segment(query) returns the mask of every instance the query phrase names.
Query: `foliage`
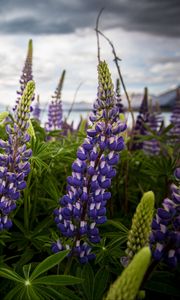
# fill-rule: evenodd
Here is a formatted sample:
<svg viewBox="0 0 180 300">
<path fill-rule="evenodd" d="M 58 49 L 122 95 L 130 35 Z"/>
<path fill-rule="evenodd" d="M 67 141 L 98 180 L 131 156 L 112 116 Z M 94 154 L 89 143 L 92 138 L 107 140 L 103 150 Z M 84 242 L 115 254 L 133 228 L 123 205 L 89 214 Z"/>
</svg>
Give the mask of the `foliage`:
<svg viewBox="0 0 180 300">
<path fill-rule="evenodd" d="M 88 124 L 87 120 L 81 120 L 77 130 L 71 130 L 72 126 L 67 127 L 66 134 L 64 129 L 51 130 L 47 132 L 43 124 L 35 119 L 31 119 L 27 130 L 30 138 L 27 143 L 28 149 L 32 149 L 32 154 L 29 158 L 30 172 L 26 178 L 26 188 L 22 191 L 18 200 L 16 209 L 11 212 L 13 227 L 9 230 L 0 230 L 0 275 L 1 279 L 0 294 L 2 300 L 19 299 L 27 300 L 32 299 L 92 300 L 111 299 L 133 299 L 144 296 L 146 300 L 159 298 L 175 300 L 180 298 L 179 284 L 180 276 L 180 267 L 170 268 L 161 260 L 157 262 L 150 258 L 150 252 L 148 247 L 144 248 L 148 243 L 154 206 L 154 211 L 163 205 L 163 199 L 170 197 L 170 186 L 175 180 L 174 171 L 179 165 L 180 157 L 179 144 L 176 136 L 171 135 L 172 124 L 166 127 L 162 126 L 159 132 L 153 130 L 145 124 L 147 135 L 136 135 L 136 140 L 133 135 L 133 130 L 128 129 L 128 133 L 122 135 L 127 146 L 120 152 L 120 160 L 115 167 L 112 183 L 109 189 L 112 197 L 107 201 L 106 212 L 108 221 L 97 228 L 102 239 L 97 243 L 89 242 L 96 259 L 85 264 L 81 264 L 77 258 L 71 256 L 69 250 L 64 250 L 52 255 L 52 243 L 60 238 L 63 244 L 67 244 L 67 237 L 62 235 L 59 237 L 53 217 L 53 210 L 59 206 L 59 199 L 66 194 L 67 178 L 72 172 L 72 163 L 76 160 L 77 150 L 86 137 Z M 149 155 L 142 150 L 132 150 L 132 143 L 141 143 L 157 139 L 160 151 L 157 155 Z M 0 134 L 1 144 L 8 141 L 9 136 L 6 127 L 9 120 L 13 123 L 13 115 L 6 112 L 0 114 Z M 3 150 L 1 146 L 0 153 L 0 191 L 2 200 L 2 189 L 6 183 L 3 179 Z M 121 264 L 122 258 L 128 254 L 126 250 L 127 246 L 134 251 L 127 269 Z M 100 90 L 103 101 L 109 97 L 109 87 L 106 77 Z M 107 138 L 111 129 L 106 122 L 107 108 L 101 116 L 107 130 L 105 134 Z M 99 118 L 101 111 L 96 104 L 94 110 L 95 115 Z M 91 134 L 96 130 L 100 132 L 102 128 L 96 122 Z M 117 118 L 120 125 L 124 117 L 118 113 Z M 112 148 L 115 140 L 111 139 Z M 23 81 L 23 86 L 28 83 Z M 30 49 L 33 41 L 30 41 Z M 108 121 L 112 124 L 110 117 Z M 111 109 L 112 103 L 109 103 Z"/>
</svg>

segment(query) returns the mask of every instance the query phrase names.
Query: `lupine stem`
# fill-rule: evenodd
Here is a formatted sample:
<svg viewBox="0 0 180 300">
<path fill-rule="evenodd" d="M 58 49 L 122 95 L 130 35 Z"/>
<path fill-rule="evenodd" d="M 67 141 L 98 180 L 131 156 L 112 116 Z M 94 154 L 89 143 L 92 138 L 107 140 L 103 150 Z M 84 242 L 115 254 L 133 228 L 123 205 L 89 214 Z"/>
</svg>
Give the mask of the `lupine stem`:
<svg viewBox="0 0 180 300">
<path fill-rule="evenodd" d="M 30 194 L 29 196 L 30 185 L 32 174 L 32 173 L 31 171 L 28 177 L 27 184 L 27 186 L 24 192 L 24 226 L 27 231 L 29 230 L 29 226 L 30 214 L 30 205 L 31 207 L 30 200 Z"/>
</svg>

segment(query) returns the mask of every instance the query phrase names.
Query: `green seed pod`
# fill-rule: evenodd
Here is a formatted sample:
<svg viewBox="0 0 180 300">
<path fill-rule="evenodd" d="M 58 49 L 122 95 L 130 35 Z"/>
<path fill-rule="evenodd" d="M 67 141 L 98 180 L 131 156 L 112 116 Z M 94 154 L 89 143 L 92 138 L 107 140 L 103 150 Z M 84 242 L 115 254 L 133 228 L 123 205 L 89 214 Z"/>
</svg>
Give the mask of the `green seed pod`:
<svg viewBox="0 0 180 300">
<path fill-rule="evenodd" d="M 131 262 L 128 266 L 111 286 L 109 291 L 105 300 L 134 300 L 138 292 L 146 271 L 149 265 L 151 257 L 151 253 L 149 247 L 144 247 L 136 254 Z"/>
<path fill-rule="evenodd" d="M 129 262 L 138 251 L 140 249 L 148 245 L 149 243 L 149 238 L 151 230 L 151 225 L 153 216 L 154 208 L 154 192 L 150 191 L 145 193 L 144 194 L 141 200 L 136 209 L 136 211 L 133 217 L 132 222 L 131 230 L 129 231 L 127 245 L 126 253 L 129 260 Z"/>
</svg>

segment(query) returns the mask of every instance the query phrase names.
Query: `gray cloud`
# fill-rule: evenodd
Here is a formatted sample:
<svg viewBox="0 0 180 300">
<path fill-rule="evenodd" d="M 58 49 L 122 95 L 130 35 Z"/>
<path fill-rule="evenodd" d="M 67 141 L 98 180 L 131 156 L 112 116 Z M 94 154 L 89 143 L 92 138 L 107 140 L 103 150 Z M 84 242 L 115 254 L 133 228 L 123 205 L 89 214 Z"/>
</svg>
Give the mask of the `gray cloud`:
<svg viewBox="0 0 180 300">
<path fill-rule="evenodd" d="M 149 33 L 154 35 L 176 37 L 180 37 L 180 0 L 135 0 L 110 0 L 112 1 L 104 0 L 33 0 L 29 1 L 19 0 L 0 0 L 0 33 L 21 34 L 21 33 L 36 34 L 57 34 L 74 32 L 76 29 L 80 29 L 84 27 L 90 27 L 94 28 L 98 11 L 103 7 L 105 8 L 101 21 L 101 28 L 104 29 L 115 27 L 121 27 L 128 31 L 136 31 Z"/>
</svg>

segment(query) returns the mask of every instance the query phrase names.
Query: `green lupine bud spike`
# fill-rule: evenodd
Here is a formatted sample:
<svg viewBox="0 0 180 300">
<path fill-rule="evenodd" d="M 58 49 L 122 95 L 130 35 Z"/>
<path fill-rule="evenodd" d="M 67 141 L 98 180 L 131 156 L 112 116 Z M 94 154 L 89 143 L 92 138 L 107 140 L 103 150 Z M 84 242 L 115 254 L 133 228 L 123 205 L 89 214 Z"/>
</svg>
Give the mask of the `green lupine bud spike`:
<svg viewBox="0 0 180 300">
<path fill-rule="evenodd" d="M 153 217 L 154 209 L 154 193 L 151 191 L 144 193 L 143 197 L 142 197 L 140 202 L 137 207 L 134 215 L 132 221 L 132 225 L 128 235 L 127 247 L 126 252 L 127 256 L 127 260 L 131 260 L 136 253 L 137 253 L 139 249 L 143 248 L 145 246 L 149 245 L 149 238 L 151 231 L 151 226 Z"/>
<path fill-rule="evenodd" d="M 151 253 L 149 247 L 144 247 L 136 254 L 131 262 L 128 266 L 111 286 L 109 291 L 105 300 L 134 300 L 138 292 L 143 279 L 146 272 L 150 263 L 151 255 Z"/>
<path fill-rule="evenodd" d="M 98 72 L 99 90 L 99 99 L 104 100 L 108 98 L 112 98 L 111 101 L 114 102 L 113 95 L 114 97 L 114 89 L 111 77 L 111 75 L 108 68 L 107 64 L 104 60 L 104 62 L 100 62 L 98 66 Z"/>
<path fill-rule="evenodd" d="M 25 128 L 28 120 L 29 120 L 30 116 L 30 107 L 34 92 L 35 88 L 35 84 L 34 81 L 29 81 L 27 84 L 22 96 L 18 104 L 16 115 L 16 121 L 19 127 L 21 128 Z"/>
<path fill-rule="evenodd" d="M 61 99 L 61 92 L 63 87 L 64 81 L 65 76 L 66 72 L 64 69 L 63 71 L 60 78 L 58 85 L 55 91 L 55 95 L 51 97 L 53 98 L 57 99 L 55 100 L 57 101 Z"/>
<path fill-rule="evenodd" d="M 33 52 L 33 44 L 32 39 L 30 39 L 28 45 L 28 50 L 27 57 L 32 58 Z"/>
</svg>

